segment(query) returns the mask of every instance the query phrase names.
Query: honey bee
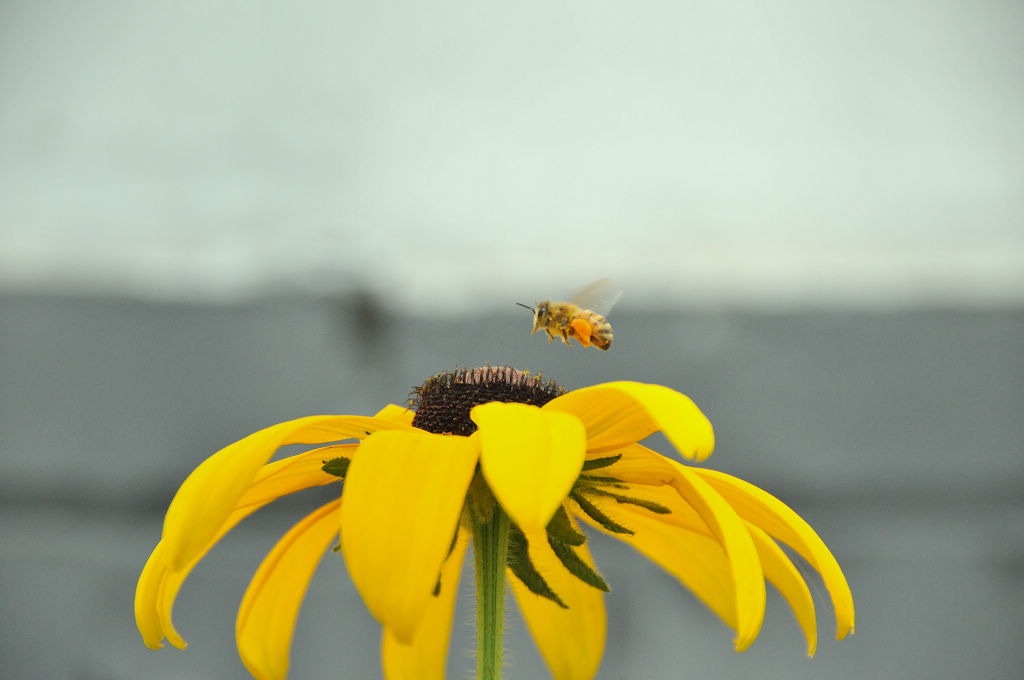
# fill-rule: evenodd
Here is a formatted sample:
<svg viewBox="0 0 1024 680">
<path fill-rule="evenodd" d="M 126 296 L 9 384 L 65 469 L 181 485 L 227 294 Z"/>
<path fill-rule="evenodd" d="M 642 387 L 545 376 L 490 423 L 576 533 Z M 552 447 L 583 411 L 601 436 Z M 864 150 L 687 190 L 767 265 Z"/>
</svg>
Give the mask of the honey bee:
<svg viewBox="0 0 1024 680">
<path fill-rule="evenodd" d="M 543 329 L 547 334 L 549 344 L 556 337 L 561 338 L 564 344 L 569 344 L 569 338 L 575 338 L 584 347 L 593 346 L 606 351 L 610 348 L 613 337 L 612 327 L 605 317 L 622 293 L 612 286 L 610 279 L 605 278 L 591 284 L 579 292 L 568 302 L 548 300 L 541 302 L 534 308 L 521 303 L 515 303 L 534 312 L 533 328 L 531 334 Z"/>
</svg>

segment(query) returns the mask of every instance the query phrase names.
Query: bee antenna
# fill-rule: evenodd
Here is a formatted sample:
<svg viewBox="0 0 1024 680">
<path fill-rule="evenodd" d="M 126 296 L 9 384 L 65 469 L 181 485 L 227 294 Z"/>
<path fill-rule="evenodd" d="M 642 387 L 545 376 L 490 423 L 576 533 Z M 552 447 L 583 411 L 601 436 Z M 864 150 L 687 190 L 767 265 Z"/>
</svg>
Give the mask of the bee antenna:
<svg viewBox="0 0 1024 680">
<path fill-rule="evenodd" d="M 517 302 L 513 304 L 529 309 L 530 311 L 535 313 L 535 309 L 522 303 Z"/>
</svg>

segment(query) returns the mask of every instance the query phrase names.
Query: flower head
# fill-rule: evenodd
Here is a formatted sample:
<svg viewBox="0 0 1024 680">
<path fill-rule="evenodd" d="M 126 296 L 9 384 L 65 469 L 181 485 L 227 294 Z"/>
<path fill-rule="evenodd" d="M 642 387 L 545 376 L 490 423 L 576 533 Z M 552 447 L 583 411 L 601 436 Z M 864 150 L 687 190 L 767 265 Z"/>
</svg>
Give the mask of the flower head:
<svg viewBox="0 0 1024 680">
<path fill-rule="evenodd" d="M 342 495 L 302 519 L 277 543 L 257 570 L 239 609 L 236 632 L 240 656 L 255 678 L 285 678 L 294 623 L 312 573 L 324 553 L 339 537 L 347 568 L 366 605 L 381 624 L 384 674 L 389 679 L 442 678 L 461 564 L 470 539 L 475 543 L 480 598 L 484 595 L 480 573 L 497 559 L 501 599 L 506 576 L 525 620 L 553 676 L 559 680 L 594 677 L 603 653 L 605 638 L 604 581 L 594 565 L 579 523 L 627 542 L 678 579 L 735 631 L 736 650 L 746 649 L 758 635 L 765 609 L 765 581 L 772 583 L 791 605 L 813 655 L 817 638 L 814 605 L 806 583 L 779 543 L 787 545 L 819 572 L 832 600 L 839 639 L 854 629 L 852 594 L 835 559 L 808 524 L 775 497 L 735 477 L 669 459 L 638 443 L 660 430 L 684 458 L 701 462 L 714 446 L 711 424 L 689 398 L 664 386 L 616 381 L 564 393 L 556 384 L 510 368 L 483 368 L 437 375 L 418 388 L 411 409 L 390 405 L 374 416 L 313 416 L 271 426 L 221 450 L 201 464 L 181 486 L 166 515 L 164 531 L 139 580 L 135 604 L 137 624 L 147 646 L 186 646 L 170 620 L 174 598 L 184 579 L 209 548 L 245 516 L 282 495 L 344 479 Z M 274 462 L 267 462 L 280 446 L 299 443 L 327 445 Z"/>
</svg>

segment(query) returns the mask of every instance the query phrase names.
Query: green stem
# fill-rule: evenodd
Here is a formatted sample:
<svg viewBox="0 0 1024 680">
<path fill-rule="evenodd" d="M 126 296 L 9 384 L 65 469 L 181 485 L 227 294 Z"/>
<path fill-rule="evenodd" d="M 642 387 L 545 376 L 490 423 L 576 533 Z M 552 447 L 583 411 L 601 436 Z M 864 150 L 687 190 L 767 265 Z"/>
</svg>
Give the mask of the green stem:
<svg viewBox="0 0 1024 680">
<path fill-rule="evenodd" d="M 490 516 L 485 518 L 474 518 L 473 534 L 477 585 L 477 680 L 502 680 L 505 583 L 505 571 L 509 540 L 509 519 L 498 503 L 492 501 Z"/>
</svg>

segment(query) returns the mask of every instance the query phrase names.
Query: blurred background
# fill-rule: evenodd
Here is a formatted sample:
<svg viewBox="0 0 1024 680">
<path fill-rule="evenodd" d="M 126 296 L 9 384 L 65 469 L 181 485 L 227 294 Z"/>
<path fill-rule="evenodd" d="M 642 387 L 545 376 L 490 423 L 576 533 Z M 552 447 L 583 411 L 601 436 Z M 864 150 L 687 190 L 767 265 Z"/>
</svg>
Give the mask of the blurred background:
<svg viewBox="0 0 1024 680">
<path fill-rule="evenodd" d="M 707 462 L 777 494 L 816 527 L 848 573 L 858 610 L 857 635 L 836 644 L 832 614 L 819 580 L 819 654 L 809 661 L 791 612 L 772 591 L 761 639 L 744 655 L 732 652 L 731 634 L 688 593 L 626 546 L 593 537 L 598 564 L 613 589 L 603 678 L 1013 678 L 1024 663 L 1019 637 L 1024 605 L 1024 83 L 1024 6 L 1017 2 L 763 3 L 421 3 L 43 2 L 0 5 L 0 666 L 9 678 L 246 678 L 232 641 L 237 604 L 259 560 L 288 527 L 332 491 L 283 500 L 246 521 L 201 563 L 183 589 L 174 617 L 190 648 L 147 651 L 134 627 L 134 583 L 160 532 L 163 512 L 181 480 L 211 452 L 265 425 L 314 413 L 373 413 L 437 372 L 461 366 L 508 364 L 552 376 L 569 389 L 609 379 L 651 380 L 691 394 L 717 427 L 717 453 Z M 339 555 L 326 556 L 310 589 L 293 643 L 291 678 L 379 677 L 379 630 L 351 585 Z M 529 334 L 530 314 L 512 303 L 561 296 L 606 275 L 626 292 L 612 315 L 616 344 L 609 353 L 554 345 Z M 468 677 L 473 667 L 472 578 L 466 573 L 449 661 L 449 678 Z M 546 671 L 514 608 L 508 625 L 509 678 L 547 677 Z"/>
</svg>

